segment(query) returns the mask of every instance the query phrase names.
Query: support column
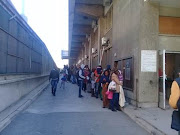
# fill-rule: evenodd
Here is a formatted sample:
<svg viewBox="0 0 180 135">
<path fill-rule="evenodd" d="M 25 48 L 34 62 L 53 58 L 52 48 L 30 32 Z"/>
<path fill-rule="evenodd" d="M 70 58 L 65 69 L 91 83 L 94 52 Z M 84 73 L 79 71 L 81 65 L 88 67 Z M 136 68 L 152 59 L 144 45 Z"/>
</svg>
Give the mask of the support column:
<svg viewBox="0 0 180 135">
<path fill-rule="evenodd" d="M 147 1 L 146 2 L 142 0 L 141 3 L 141 11 L 140 22 L 140 35 L 139 39 L 140 45 L 139 59 L 141 60 L 141 51 L 144 50 L 157 50 L 157 47 L 159 43 L 158 39 L 159 37 L 159 8 L 158 6 Z M 141 107 L 157 107 L 158 105 L 158 90 L 159 92 L 158 85 L 158 69 L 156 66 L 156 71 L 149 72 L 141 70 L 141 65 L 142 63 L 140 61 L 139 67 L 140 71 L 139 74 L 138 101 L 138 106 Z"/>
<path fill-rule="evenodd" d="M 101 39 L 100 40 L 101 36 L 101 31 L 100 26 L 101 28 L 100 22 L 101 22 L 99 18 L 98 23 L 98 66 L 100 63 L 100 51 Z"/>
<path fill-rule="evenodd" d="M 91 70 L 92 68 L 92 61 L 91 52 L 92 48 L 91 41 L 91 34 L 89 38 L 90 39 L 89 42 L 89 64 Z"/>
</svg>

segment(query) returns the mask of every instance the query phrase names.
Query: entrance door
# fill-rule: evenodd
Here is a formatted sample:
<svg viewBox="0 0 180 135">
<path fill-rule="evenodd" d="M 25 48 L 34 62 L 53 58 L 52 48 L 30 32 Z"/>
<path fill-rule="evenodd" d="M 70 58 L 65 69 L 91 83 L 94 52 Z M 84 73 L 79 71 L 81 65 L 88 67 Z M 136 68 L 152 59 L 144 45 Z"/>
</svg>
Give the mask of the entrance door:
<svg viewBox="0 0 180 135">
<path fill-rule="evenodd" d="M 165 50 L 161 51 L 159 53 L 159 107 L 163 109 L 165 109 L 166 105 L 165 92 L 165 77 L 166 79 L 165 70 Z"/>
</svg>

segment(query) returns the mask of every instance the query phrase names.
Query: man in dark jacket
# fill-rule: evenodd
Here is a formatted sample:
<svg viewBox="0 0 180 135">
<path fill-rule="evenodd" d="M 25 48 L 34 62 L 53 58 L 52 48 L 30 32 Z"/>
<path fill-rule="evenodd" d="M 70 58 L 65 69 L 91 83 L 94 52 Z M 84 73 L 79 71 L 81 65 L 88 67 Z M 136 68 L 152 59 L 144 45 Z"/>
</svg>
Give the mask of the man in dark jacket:
<svg viewBox="0 0 180 135">
<path fill-rule="evenodd" d="M 52 69 L 49 77 L 49 81 L 51 81 L 52 91 L 52 93 L 55 97 L 57 85 L 59 81 L 59 73 L 57 69 L 53 69 L 53 71 Z"/>
<path fill-rule="evenodd" d="M 179 115 L 180 115 L 180 69 L 179 69 L 178 73 L 179 77 L 174 80 L 172 84 L 171 90 L 171 94 L 169 99 L 169 103 L 172 108 L 174 109 L 178 109 Z M 172 128 L 176 130 L 177 130 L 177 125 L 172 124 Z M 180 135 L 180 127 L 179 125 L 178 129 L 179 133 L 178 131 L 179 135 Z M 179 116 L 176 120 L 178 121 L 179 123 L 180 120 L 179 121 L 177 120 L 180 119 L 180 117 L 180 116 Z"/>
</svg>

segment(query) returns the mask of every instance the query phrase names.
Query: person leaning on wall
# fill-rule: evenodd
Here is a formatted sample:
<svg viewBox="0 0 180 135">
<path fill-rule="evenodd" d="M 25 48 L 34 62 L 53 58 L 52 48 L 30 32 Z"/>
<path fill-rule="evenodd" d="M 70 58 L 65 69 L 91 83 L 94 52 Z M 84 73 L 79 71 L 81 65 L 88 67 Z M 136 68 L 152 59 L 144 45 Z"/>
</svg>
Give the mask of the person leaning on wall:
<svg viewBox="0 0 180 135">
<path fill-rule="evenodd" d="M 176 110 L 174 111 L 172 117 L 172 121 L 171 128 L 176 130 L 179 131 L 179 135 L 180 135 L 180 70 L 179 68 L 178 75 L 179 77 L 174 80 L 172 84 L 171 90 L 171 94 L 169 99 L 169 103 L 172 108 Z"/>
</svg>

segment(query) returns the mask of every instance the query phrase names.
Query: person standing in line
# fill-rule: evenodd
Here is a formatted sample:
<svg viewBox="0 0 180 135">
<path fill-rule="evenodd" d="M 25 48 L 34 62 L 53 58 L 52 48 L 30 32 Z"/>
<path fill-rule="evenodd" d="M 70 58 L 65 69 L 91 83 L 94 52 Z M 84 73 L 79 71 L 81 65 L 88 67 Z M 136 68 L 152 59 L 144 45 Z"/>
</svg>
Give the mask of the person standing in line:
<svg viewBox="0 0 180 135">
<path fill-rule="evenodd" d="M 77 65 L 76 68 L 76 78 L 77 84 L 79 87 L 79 75 L 80 65 Z"/>
<path fill-rule="evenodd" d="M 86 65 L 82 64 L 79 70 L 79 74 L 78 72 L 79 78 L 78 76 L 79 84 L 79 98 L 80 98 L 84 97 L 81 95 L 81 91 L 83 87 L 83 82 L 86 78 L 87 80 L 90 78 L 86 77 L 85 78 L 84 71 L 83 71 L 85 66 Z"/>
<path fill-rule="evenodd" d="M 83 89 L 85 93 L 88 87 L 88 81 L 90 80 L 86 80 L 88 79 L 86 78 L 90 76 L 90 72 L 88 66 L 89 65 L 85 65 L 83 72 L 84 72 L 84 77 L 85 75 L 86 79 L 84 79 L 83 85 Z"/>
<path fill-rule="evenodd" d="M 56 91 L 57 85 L 59 81 L 59 73 L 57 69 L 53 69 L 53 71 L 52 69 L 49 77 L 49 83 L 51 81 L 52 90 L 52 94 L 55 96 L 56 95 Z"/>
<path fill-rule="evenodd" d="M 99 83 L 102 72 L 102 67 L 99 65 L 96 69 L 94 73 L 95 75 L 95 83 L 96 81 L 95 86 L 95 90 L 96 98 L 98 98 L 100 87 L 100 83 Z"/>
<path fill-rule="evenodd" d="M 67 68 L 68 68 L 65 64 L 64 66 L 63 73 L 65 74 L 66 80 L 67 82 L 68 76 L 68 72 Z"/>
<path fill-rule="evenodd" d="M 179 119 L 178 117 L 180 123 L 180 70 L 179 68 L 178 74 L 178 78 L 175 79 L 172 84 L 171 90 L 171 94 L 169 99 L 169 103 L 172 108 L 176 110 L 177 108 L 179 113 Z M 179 133 L 178 131 L 179 135 L 180 135 L 180 126 L 179 128 Z"/>
<path fill-rule="evenodd" d="M 110 74 L 111 70 L 111 65 L 107 65 L 106 68 L 106 70 L 110 71 L 109 72 Z"/>
<path fill-rule="evenodd" d="M 120 84 L 122 87 L 122 84 L 119 80 L 118 75 L 119 77 L 119 71 L 116 69 L 114 69 L 114 71 L 111 77 L 111 80 L 115 82 L 116 84 L 116 90 L 113 94 L 113 99 L 111 101 L 110 106 L 112 111 L 117 111 L 115 110 L 121 111 L 119 104 L 119 98 L 120 88 Z"/>
<path fill-rule="evenodd" d="M 68 74 L 68 80 L 67 78 L 68 82 L 71 82 L 71 67 L 69 67 L 67 68 Z"/>
<path fill-rule="evenodd" d="M 95 73 L 94 75 L 95 69 L 93 67 L 91 74 L 91 97 L 95 97 Z"/>
<path fill-rule="evenodd" d="M 74 64 L 72 71 L 72 83 L 75 84 L 76 84 L 76 66 Z"/>
<path fill-rule="evenodd" d="M 103 108 L 109 108 L 109 100 L 108 100 L 106 92 L 107 92 L 109 83 L 110 83 L 109 75 L 109 71 L 107 70 L 105 70 L 103 76 L 101 77 L 100 82 L 102 85 L 102 89 L 103 103 Z"/>
<path fill-rule="evenodd" d="M 123 84 L 123 74 L 121 70 L 117 70 L 119 71 L 118 78 L 120 82 L 122 85 L 120 85 L 119 84 L 120 88 L 119 99 L 119 104 L 122 109 L 125 105 L 125 101 L 126 103 L 125 99 L 123 87 L 122 88 Z"/>
</svg>

